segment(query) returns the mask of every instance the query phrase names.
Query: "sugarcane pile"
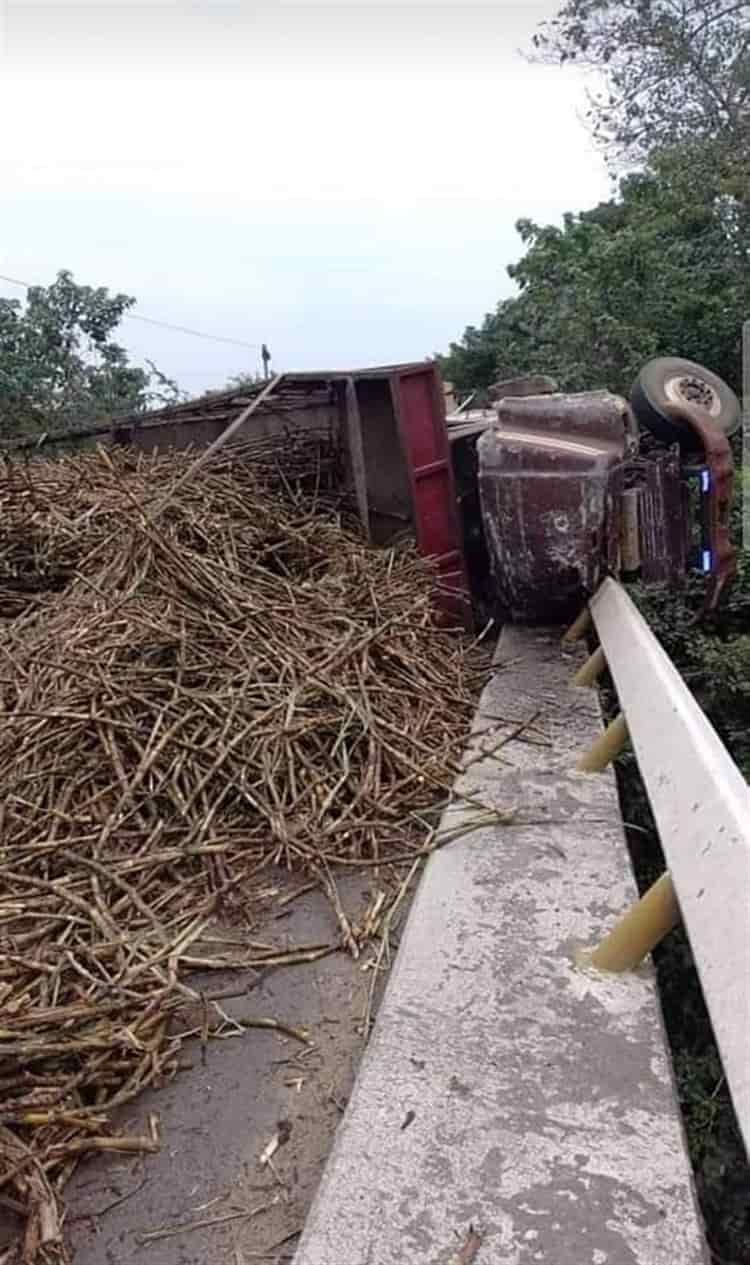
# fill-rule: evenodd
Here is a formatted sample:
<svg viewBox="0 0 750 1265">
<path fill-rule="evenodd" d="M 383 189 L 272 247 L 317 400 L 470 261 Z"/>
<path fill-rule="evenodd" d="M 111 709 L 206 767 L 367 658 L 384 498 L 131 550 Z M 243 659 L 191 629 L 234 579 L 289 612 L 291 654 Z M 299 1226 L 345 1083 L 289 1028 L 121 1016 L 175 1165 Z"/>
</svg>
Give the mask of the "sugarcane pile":
<svg viewBox="0 0 750 1265">
<path fill-rule="evenodd" d="M 103 449 L 54 462 L 0 463 L 0 1208 L 19 1213 L 23 1228 L 14 1260 L 45 1263 L 67 1261 L 60 1194 L 81 1153 L 158 1146 L 157 1137 L 114 1137 L 111 1113 L 143 1088 L 171 1077 L 178 1067 L 192 969 L 263 961 L 251 946 L 263 878 L 279 865 L 321 884 L 336 910 L 342 945 L 355 952 L 377 931 L 377 918 L 355 925 L 338 901 L 336 878 L 349 867 L 396 866 L 418 853 L 435 810 L 453 781 L 483 666 L 460 638 L 435 628 L 430 568 L 410 550 L 372 550 L 331 504 L 297 494 L 286 475 L 275 480 L 238 448 L 226 448 L 191 478 L 195 454 L 148 456 Z M 248 946 L 228 952 L 216 930 L 231 922 Z M 214 1004 L 204 1032 L 225 1032 L 230 1021 Z"/>
</svg>

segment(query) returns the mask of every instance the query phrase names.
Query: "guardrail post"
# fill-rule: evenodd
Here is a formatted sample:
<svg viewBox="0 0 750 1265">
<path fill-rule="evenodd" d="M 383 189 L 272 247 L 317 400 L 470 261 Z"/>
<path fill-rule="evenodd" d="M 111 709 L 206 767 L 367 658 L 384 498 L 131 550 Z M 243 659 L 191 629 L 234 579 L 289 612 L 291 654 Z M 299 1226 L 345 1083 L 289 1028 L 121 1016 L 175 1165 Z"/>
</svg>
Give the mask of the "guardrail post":
<svg viewBox="0 0 750 1265">
<path fill-rule="evenodd" d="M 588 606 L 586 606 L 564 634 L 562 639 L 563 643 L 569 644 L 581 640 L 592 627 L 592 617 Z"/>
<path fill-rule="evenodd" d="M 597 679 L 607 667 L 606 660 L 603 648 L 599 646 L 581 667 L 573 678 L 572 684 L 576 686 L 587 687 L 593 686 Z"/>
<path fill-rule="evenodd" d="M 578 771 L 591 773 L 603 771 L 621 752 L 627 743 L 629 735 L 625 718 L 623 713 L 619 713 L 606 729 L 595 741 L 592 745 L 579 759 L 576 766 Z"/>
<path fill-rule="evenodd" d="M 586 962 L 597 969 L 612 972 L 622 972 L 634 969 L 680 921 L 680 912 L 670 874 L 666 872 L 620 920 L 596 949 L 585 955 Z"/>
</svg>

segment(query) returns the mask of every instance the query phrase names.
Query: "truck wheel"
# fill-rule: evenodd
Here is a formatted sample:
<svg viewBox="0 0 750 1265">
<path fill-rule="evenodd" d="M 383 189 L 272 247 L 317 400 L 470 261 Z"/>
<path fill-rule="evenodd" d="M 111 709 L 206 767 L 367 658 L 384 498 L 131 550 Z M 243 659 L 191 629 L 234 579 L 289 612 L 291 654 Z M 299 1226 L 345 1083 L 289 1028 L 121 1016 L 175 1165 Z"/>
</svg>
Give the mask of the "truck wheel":
<svg viewBox="0 0 750 1265">
<path fill-rule="evenodd" d="M 641 370 L 631 392 L 631 406 L 639 423 L 651 431 L 656 438 L 667 444 L 679 443 L 686 448 L 695 447 L 696 437 L 691 427 L 668 415 L 667 406 L 687 403 L 700 406 L 710 414 L 718 427 L 728 436 L 732 435 L 740 425 L 741 411 L 738 398 L 728 385 L 717 375 L 697 363 L 676 357 L 651 359 Z"/>
</svg>

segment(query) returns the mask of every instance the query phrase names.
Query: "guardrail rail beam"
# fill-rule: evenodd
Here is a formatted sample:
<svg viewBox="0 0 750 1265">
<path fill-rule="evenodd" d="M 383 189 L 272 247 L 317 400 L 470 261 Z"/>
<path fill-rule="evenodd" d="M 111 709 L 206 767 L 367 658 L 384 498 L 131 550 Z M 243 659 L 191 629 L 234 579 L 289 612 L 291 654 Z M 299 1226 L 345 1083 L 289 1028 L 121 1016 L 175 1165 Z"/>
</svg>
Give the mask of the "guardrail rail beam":
<svg viewBox="0 0 750 1265">
<path fill-rule="evenodd" d="M 666 925 L 670 918 L 669 889 L 672 885 L 692 951 L 743 1140 L 750 1152 L 750 788 L 681 676 L 624 589 L 610 577 L 604 581 L 589 605 L 654 815 L 669 874 L 646 898 L 646 910 L 628 917 L 648 924 L 654 904 Z"/>
</svg>

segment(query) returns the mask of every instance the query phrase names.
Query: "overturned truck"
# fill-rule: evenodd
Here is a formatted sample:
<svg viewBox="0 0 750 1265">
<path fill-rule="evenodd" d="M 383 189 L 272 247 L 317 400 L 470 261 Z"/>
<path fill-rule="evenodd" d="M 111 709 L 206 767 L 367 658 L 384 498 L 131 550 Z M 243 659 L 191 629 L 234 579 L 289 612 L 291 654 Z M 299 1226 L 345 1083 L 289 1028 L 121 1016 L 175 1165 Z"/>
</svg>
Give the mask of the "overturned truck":
<svg viewBox="0 0 750 1265">
<path fill-rule="evenodd" d="M 715 607 L 736 566 L 728 529 L 734 475 L 729 440 L 740 424 L 740 404 L 731 389 L 709 370 L 690 361 L 670 357 L 649 362 L 639 374 L 629 401 L 606 390 L 560 394 L 553 380 L 539 375 L 495 384 L 489 408 L 454 407 L 433 361 L 346 371 L 291 372 L 259 384 L 124 419 L 66 441 L 77 446 L 100 443 L 133 446 L 146 452 L 218 445 L 241 439 L 253 461 L 285 470 L 290 476 L 316 452 L 327 487 L 350 501 L 368 540 L 383 546 L 410 537 L 437 568 L 437 602 L 448 619 L 470 628 L 491 616 L 555 622 L 570 617 L 606 574 L 679 585 L 692 570 L 706 576 L 706 608 Z"/>
</svg>

